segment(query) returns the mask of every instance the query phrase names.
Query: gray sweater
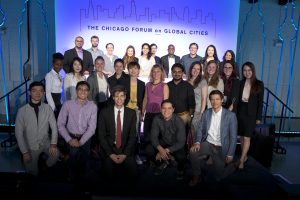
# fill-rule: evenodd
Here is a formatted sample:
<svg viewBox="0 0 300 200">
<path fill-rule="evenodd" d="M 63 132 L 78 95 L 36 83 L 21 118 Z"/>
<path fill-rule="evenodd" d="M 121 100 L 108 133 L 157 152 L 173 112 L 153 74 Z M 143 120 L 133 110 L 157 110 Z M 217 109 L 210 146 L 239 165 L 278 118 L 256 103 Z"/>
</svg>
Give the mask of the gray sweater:
<svg viewBox="0 0 300 200">
<path fill-rule="evenodd" d="M 48 104 L 41 103 L 39 107 L 38 121 L 35 113 L 34 108 L 27 104 L 20 108 L 17 115 L 15 125 L 15 133 L 19 148 L 22 153 L 27 152 L 31 150 L 38 150 L 44 148 L 45 145 L 49 143 L 49 139 L 51 144 L 57 144 L 57 136 L 58 138 L 56 119 L 55 121 L 54 112 Z M 51 128 L 52 132 L 50 140 L 49 136 L 49 125 Z"/>
</svg>

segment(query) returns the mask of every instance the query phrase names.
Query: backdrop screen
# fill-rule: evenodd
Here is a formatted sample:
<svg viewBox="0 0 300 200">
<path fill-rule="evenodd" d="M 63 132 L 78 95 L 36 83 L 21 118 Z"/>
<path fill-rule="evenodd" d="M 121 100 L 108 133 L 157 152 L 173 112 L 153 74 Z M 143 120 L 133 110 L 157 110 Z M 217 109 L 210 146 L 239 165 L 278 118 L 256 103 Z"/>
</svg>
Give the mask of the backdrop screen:
<svg viewBox="0 0 300 200">
<path fill-rule="evenodd" d="M 150 0 L 152 1 L 139 0 L 56 0 L 55 6 L 56 28 L 56 50 L 63 53 L 66 50 L 74 47 L 74 38 L 79 35 L 85 39 L 84 49 L 91 48 L 90 37 L 96 34 L 100 39 L 99 48 L 105 52 L 105 44 L 110 42 L 114 44 L 115 48 L 114 54 L 120 57 L 124 56 L 127 45 L 133 45 L 136 49 L 136 55 L 140 55 L 141 47 L 142 43 L 156 43 L 158 47 L 157 55 L 160 56 L 167 54 L 167 45 L 174 44 L 176 49 L 175 54 L 181 56 L 189 53 L 188 47 L 190 43 L 195 42 L 199 45 L 198 55 L 203 56 L 206 48 L 209 44 L 214 44 L 217 49 L 220 60 L 227 49 L 236 50 L 239 12 L 239 0 L 226 1 L 214 0 Z"/>
</svg>

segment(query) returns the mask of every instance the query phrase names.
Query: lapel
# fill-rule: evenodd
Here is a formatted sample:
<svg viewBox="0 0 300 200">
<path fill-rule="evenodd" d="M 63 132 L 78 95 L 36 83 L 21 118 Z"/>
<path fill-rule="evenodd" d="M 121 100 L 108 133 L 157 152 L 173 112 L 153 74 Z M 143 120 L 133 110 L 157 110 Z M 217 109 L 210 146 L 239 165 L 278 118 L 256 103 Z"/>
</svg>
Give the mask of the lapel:
<svg viewBox="0 0 300 200">
<path fill-rule="evenodd" d="M 97 77 L 97 72 L 95 72 L 94 75 L 94 84 L 96 87 L 95 86 L 96 91 L 96 95 L 97 94 L 99 93 L 99 89 Z"/>
<path fill-rule="evenodd" d="M 208 133 L 209 128 L 210 130 L 211 122 L 212 114 L 212 110 L 211 108 L 208 112 L 208 117 L 207 122 L 208 126 L 205 128 L 207 128 L 206 133 Z"/>
<path fill-rule="evenodd" d="M 114 138 L 115 138 L 116 130 L 115 118 L 114 111 L 114 106 L 110 106 L 110 109 L 108 111 L 110 112 L 106 113 L 109 115 L 109 121 L 111 122 L 108 122 L 112 125 L 109 127 L 112 127 L 112 132 L 111 130 L 113 137 Z"/>
<path fill-rule="evenodd" d="M 225 118 L 226 112 L 224 108 L 222 108 L 221 120 L 220 124 L 220 128 L 221 142 L 223 138 L 223 130 L 224 130 L 226 126 L 225 125 L 226 119 Z"/>
<path fill-rule="evenodd" d="M 128 128 L 129 122 L 128 124 L 129 119 L 127 107 L 124 107 L 124 114 L 123 119 L 122 134 L 122 147 L 125 141 L 126 143 L 126 140 L 128 132 Z"/>
<path fill-rule="evenodd" d="M 73 58 L 78 57 L 78 56 L 77 52 L 75 48 L 74 47 L 72 52 L 73 54 Z"/>
</svg>

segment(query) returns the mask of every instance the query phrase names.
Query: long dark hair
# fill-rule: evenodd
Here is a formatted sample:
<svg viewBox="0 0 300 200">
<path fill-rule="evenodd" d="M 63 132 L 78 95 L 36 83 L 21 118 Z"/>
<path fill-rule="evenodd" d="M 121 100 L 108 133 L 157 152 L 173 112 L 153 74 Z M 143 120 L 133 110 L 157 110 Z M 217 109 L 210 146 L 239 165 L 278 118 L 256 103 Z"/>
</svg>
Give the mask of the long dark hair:
<svg viewBox="0 0 300 200">
<path fill-rule="evenodd" d="M 260 91 L 259 83 L 256 77 L 256 72 L 254 64 L 251 62 L 248 61 L 244 63 L 242 67 L 243 80 L 246 80 L 246 77 L 245 77 L 243 72 L 245 67 L 246 66 L 250 67 L 251 71 L 252 71 L 252 75 L 250 79 L 251 88 L 251 92 L 249 93 L 253 94 L 257 94 L 262 91 Z"/>
<path fill-rule="evenodd" d="M 193 62 L 190 66 L 188 76 L 190 80 L 192 77 L 192 70 L 194 67 L 194 66 L 198 64 L 200 67 L 200 72 L 199 74 L 195 79 L 193 83 L 194 84 L 193 87 L 196 88 L 202 79 L 202 66 L 200 61 L 197 61 Z"/>
<path fill-rule="evenodd" d="M 83 66 L 83 62 L 81 58 L 77 57 L 75 57 L 72 61 L 70 67 L 70 73 L 71 73 L 75 74 L 73 66 L 75 61 L 78 61 L 80 63 L 81 67 L 81 72 L 80 70 L 81 77 L 83 74 L 83 69 L 84 71 Z"/>
<path fill-rule="evenodd" d="M 223 62 L 227 61 L 225 59 L 226 54 L 229 53 L 231 54 L 232 58 L 230 61 L 233 61 L 231 62 L 235 63 L 235 53 L 231 50 L 227 50 L 224 54 L 223 58 Z"/>
<path fill-rule="evenodd" d="M 235 66 L 233 62 L 228 60 L 229 61 L 225 61 L 223 67 L 223 72 L 221 74 L 221 78 L 223 79 L 224 83 L 224 90 L 228 91 L 229 92 L 231 91 L 233 83 L 233 80 L 236 79 Z M 226 78 L 226 74 L 224 72 L 224 68 L 226 64 L 230 64 L 233 68 L 233 69 L 232 73 L 228 79 Z"/>
<path fill-rule="evenodd" d="M 151 48 L 149 44 L 147 43 L 143 43 L 142 46 L 142 50 L 144 46 L 148 46 L 149 50 L 148 55 L 147 53 L 147 58 L 149 61 L 152 55 L 151 52 Z M 143 55 L 143 51 L 141 51 L 141 55 Z"/>
<path fill-rule="evenodd" d="M 207 52 L 209 47 L 212 47 L 214 50 L 214 56 L 213 54 L 214 60 L 219 62 L 219 61 L 216 48 L 215 46 L 211 44 L 212 45 L 207 46 L 205 53 L 204 61 L 205 59 L 205 62 L 208 56 L 208 53 Z"/>
</svg>

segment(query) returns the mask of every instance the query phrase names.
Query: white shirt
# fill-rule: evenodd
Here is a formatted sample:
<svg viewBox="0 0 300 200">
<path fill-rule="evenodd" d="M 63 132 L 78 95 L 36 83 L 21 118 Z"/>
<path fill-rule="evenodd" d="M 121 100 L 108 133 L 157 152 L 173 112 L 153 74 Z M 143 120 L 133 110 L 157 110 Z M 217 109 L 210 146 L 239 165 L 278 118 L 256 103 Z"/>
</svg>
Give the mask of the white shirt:
<svg viewBox="0 0 300 200">
<path fill-rule="evenodd" d="M 108 86 L 106 78 L 105 79 L 104 74 L 102 78 L 98 75 L 98 72 L 97 74 L 97 79 L 99 91 L 98 92 L 102 94 L 106 94 L 104 95 L 100 95 L 100 97 L 99 102 L 103 102 L 107 100 L 107 99 L 108 93 L 107 95 L 108 90 Z"/>
<path fill-rule="evenodd" d="M 76 90 L 76 86 L 79 81 L 83 81 L 85 80 L 85 76 L 81 76 L 80 80 L 77 80 L 74 74 L 72 73 L 67 73 L 64 80 L 64 88 L 65 100 L 71 100 L 76 98 L 77 97 Z"/>
<path fill-rule="evenodd" d="M 52 110 L 55 110 L 55 104 L 53 99 L 51 93 L 61 93 L 62 91 L 62 84 L 63 84 L 61 75 L 58 73 L 53 69 L 48 73 L 47 74 L 45 78 L 46 86 L 46 98 L 49 105 L 51 106 Z"/>
<path fill-rule="evenodd" d="M 118 111 L 120 110 L 121 112 L 120 111 L 121 125 L 121 131 L 123 129 L 123 125 L 124 111 L 124 106 L 120 109 L 119 109 L 115 106 L 114 107 L 114 111 L 115 123 L 115 127 L 117 130 L 117 121 Z"/>
<path fill-rule="evenodd" d="M 146 57 L 140 56 L 139 55 L 138 60 L 141 68 L 140 71 L 139 76 L 142 77 L 148 78 L 150 74 L 151 70 L 153 66 L 154 64 L 155 66 L 155 59 L 151 56 L 149 60 Z"/>
<path fill-rule="evenodd" d="M 210 127 L 208 131 L 208 134 L 207 141 L 212 144 L 219 146 L 221 146 L 221 135 L 220 130 L 222 111 L 222 106 L 221 108 L 216 114 L 213 109 L 212 112 L 212 114 Z"/>
<path fill-rule="evenodd" d="M 168 56 L 169 69 L 168 76 L 169 77 L 171 78 L 172 76 L 172 70 L 171 70 L 173 65 L 175 64 L 175 57 L 174 56 L 172 57 Z"/>
</svg>

